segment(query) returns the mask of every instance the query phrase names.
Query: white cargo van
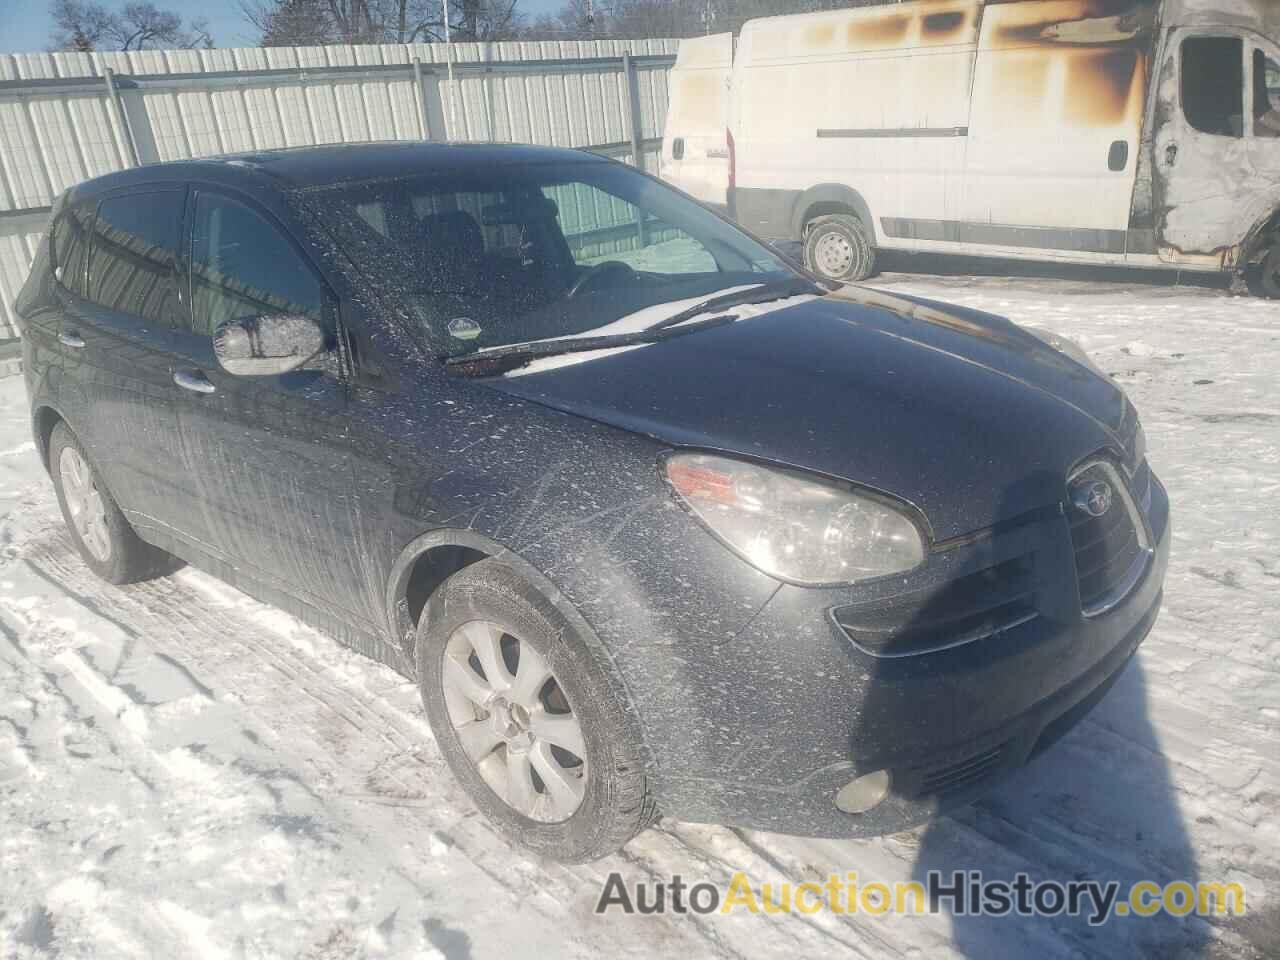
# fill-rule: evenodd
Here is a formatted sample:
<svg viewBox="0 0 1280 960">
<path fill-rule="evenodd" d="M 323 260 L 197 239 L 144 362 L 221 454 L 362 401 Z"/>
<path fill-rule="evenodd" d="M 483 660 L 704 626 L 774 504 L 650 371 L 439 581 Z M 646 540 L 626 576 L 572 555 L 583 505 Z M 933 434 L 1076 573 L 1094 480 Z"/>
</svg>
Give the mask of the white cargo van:
<svg viewBox="0 0 1280 960">
<path fill-rule="evenodd" d="M 672 73 L 662 175 L 706 203 L 720 206 L 762 238 L 800 243 L 807 266 L 834 279 L 856 280 L 872 273 L 877 249 L 1213 271 L 1239 271 L 1249 264 L 1264 293 L 1280 296 L 1280 0 L 923 0 L 747 22 L 736 42 L 729 33 L 683 41 Z"/>
</svg>

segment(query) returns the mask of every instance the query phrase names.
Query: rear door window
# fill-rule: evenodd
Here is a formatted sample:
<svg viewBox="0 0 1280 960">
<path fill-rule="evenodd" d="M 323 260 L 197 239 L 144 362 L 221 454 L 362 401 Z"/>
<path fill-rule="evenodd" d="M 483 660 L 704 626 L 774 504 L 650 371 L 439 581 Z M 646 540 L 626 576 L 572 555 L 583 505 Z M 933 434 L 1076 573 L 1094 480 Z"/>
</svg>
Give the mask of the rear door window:
<svg viewBox="0 0 1280 960">
<path fill-rule="evenodd" d="M 327 320 L 322 282 L 280 227 L 247 205 L 228 196 L 211 192 L 201 192 L 196 199 L 191 252 L 191 282 L 194 331 L 210 337 L 223 323 L 271 314 L 303 314 L 322 324 Z"/>
<path fill-rule="evenodd" d="M 84 295 L 84 273 L 94 212 L 93 204 L 81 202 L 67 209 L 54 224 L 51 236 L 51 253 L 56 280 L 66 289 L 78 295 Z"/>
<path fill-rule="evenodd" d="M 86 296 L 96 304 L 160 326 L 181 329 L 188 326 L 178 288 L 177 261 L 185 194 L 182 189 L 166 189 L 109 197 L 99 204 L 93 229 Z"/>
</svg>

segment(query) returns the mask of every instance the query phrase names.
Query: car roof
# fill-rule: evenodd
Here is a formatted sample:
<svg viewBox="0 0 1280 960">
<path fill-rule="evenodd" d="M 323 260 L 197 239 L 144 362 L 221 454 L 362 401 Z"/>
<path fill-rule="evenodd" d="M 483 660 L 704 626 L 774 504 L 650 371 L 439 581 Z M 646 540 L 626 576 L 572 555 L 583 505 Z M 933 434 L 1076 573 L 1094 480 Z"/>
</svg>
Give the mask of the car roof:
<svg viewBox="0 0 1280 960">
<path fill-rule="evenodd" d="M 102 176 L 79 185 L 74 192 L 77 197 L 89 196 L 121 187 L 199 179 L 235 184 L 263 186 L 270 182 L 287 189 L 305 188 L 352 180 L 370 180 L 429 172 L 455 170 L 473 172 L 488 168 L 571 163 L 608 163 L 604 157 L 566 148 L 511 144 L 400 141 L 287 148 L 152 164 Z"/>
</svg>

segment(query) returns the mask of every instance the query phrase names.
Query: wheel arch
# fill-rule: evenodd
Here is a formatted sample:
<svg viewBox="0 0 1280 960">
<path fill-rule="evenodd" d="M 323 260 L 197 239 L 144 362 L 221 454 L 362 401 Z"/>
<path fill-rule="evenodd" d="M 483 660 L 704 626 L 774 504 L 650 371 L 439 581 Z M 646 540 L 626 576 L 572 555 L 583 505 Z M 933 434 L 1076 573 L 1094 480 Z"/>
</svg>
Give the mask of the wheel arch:
<svg viewBox="0 0 1280 960">
<path fill-rule="evenodd" d="M 579 631 L 603 651 L 604 646 L 591 626 L 555 583 L 530 562 L 501 543 L 474 530 L 447 528 L 439 528 L 419 535 L 403 548 L 388 577 L 385 601 L 387 619 L 399 644 L 410 654 L 420 618 L 432 594 L 447 577 L 473 563 L 486 559 L 496 559 L 509 566 L 537 590 Z"/>
<path fill-rule="evenodd" d="M 32 414 L 32 426 L 33 436 L 40 459 L 47 473 L 50 469 L 49 453 L 52 433 L 58 423 L 67 423 L 66 418 L 54 407 L 47 403 L 41 403 L 34 408 Z"/>
<path fill-rule="evenodd" d="M 510 567 L 545 598 L 578 634 L 600 660 L 623 702 L 628 706 L 648 759 L 647 765 L 652 769 L 652 752 L 648 743 L 648 730 L 628 685 L 611 652 L 593 628 L 554 582 L 533 564 L 498 541 L 472 530 L 441 528 L 421 534 L 404 547 L 391 570 L 386 590 L 386 614 L 398 647 L 414 662 L 413 646 L 421 616 L 432 594 L 451 573 L 484 559 L 498 560 Z M 451 567 L 446 558 L 451 555 L 462 564 Z M 416 573 L 418 594 L 413 595 Z"/>
<path fill-rule="evenodd" d="M 805 225 L 818 216 L 842 213 L 855 215 L 870 232 L 870 238 L 874 243 L 875 227 L 869 207 L 862 195 L 856 190 L 844 184 L 826 183 L 811 187 L 802 193 L 796 202 L 793 215 L 793 236 L 803 239 Z"/>
<path fill-rule="evenodd" d="M 449 576 L 478 561 L 499 556 L 512 556 L 500 544 L 472 531 L 439 529 L 422 534 L 407 545 L 394 563 L 388 580 L 385 599 L 387 620 L 391 627 L 397 645 L 412 659 L 414 641 L 419 620 L 432 594 Z"/>
<path fill-rule="evenodd" d="M 1258 218 L 1246 234 L 1239 247 L 1240 252 L 1237 265 L 1243 267 L 1261 258 L 1271 246 L 1274 240 L 1280 237 L 1280 205 L 1276 207 L 1266 214 Z"/>
</svg>

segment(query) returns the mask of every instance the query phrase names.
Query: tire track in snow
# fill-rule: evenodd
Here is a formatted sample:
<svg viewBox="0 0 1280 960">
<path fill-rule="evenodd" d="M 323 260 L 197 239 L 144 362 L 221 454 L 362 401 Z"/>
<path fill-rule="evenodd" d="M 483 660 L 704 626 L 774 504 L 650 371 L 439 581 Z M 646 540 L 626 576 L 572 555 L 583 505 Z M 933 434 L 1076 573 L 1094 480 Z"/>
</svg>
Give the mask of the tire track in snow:
<svg viewBox="0 0 1280 960">
<path fill-rule="evenodd" d="M 369 803 L 394 810 L 393 819 L 404 827 L 408 852 L 390 858 L 389 869 L 428 895 L 419 878 L 432 838 L 452 845 L 496 884 L 532 896 L 549 894 L 552 902 L 540 911 L 550 920 L 564 920 L 559 904 L 582 900 L 583 891 L 597 891 L 614 868 L 629 879 L 664 879 L 672 873 L 725 883 L 738 868 L 797 882 L 809 872 L 790 866 L 812 849 L 805 840 L 768 835 L 760 842 L 717 828 L 661 827 L 641 836 L 619 857 L 591 865 L 568 867 L 541 861 L 512 883 L 512 854 L 505 841 L 474 810 L 443 762 L 414 701 L 416 688 L 388 670 L 369 663 L 330 640 L 196 570 L 122 589 L 98 583 L 75 555 L 55 521 L 50 523 L 30 542 L 28 562 L 52 585 L 73 584 L 66 592 L 91 608 L 112 610 L 109 622 L 181 652 L 180 662 L 206 685 L 243 693 L 250 663 L 281 679 L 309 705 L 301 711 L 295 696 L 283 712 L 292 725 L 301 714 L 307 717 L 301 732 L 294 724 L 279 732 L 297 753 L 300 731 L 311 746 L 303 752 L 324 783 L 323 801 L 345 807 L 343 815 L 353 831 L 375 842 L 363 812 Z M 681 926 L 717 956 L 737 957 L 762 952 L 809 954 L 834 951 L 864 957 L 947 952 L 946 916 L 893 927 L 889 934 L 871 918 L 751 917 L 751 929 L 689 914 Z M 947 831 L 974 846 L 973 862 L 1003 863 L 1041 875 L 1058 875 L 1105 851 L 1105 831 L 1095 844 L 1088 833 L 1072 833 L 1069 823 L 1056 824 L 1053 839 L 1013 831 L 981 829 L 966 821 L 999 821 L 981 810 L 948 825 Z M 1045 957 L 1089 954 L 1091 946 L 1065 925 L 1045 919 L 1017 931 L 1019 939 Z M 374 759 L 371 767 L 358 773 L 344 768 L 341 761 L 353 755 Z M 358 676 L 373 684 L 356 685 L 341 675 L 355 660 Z M 880 852 L 888 840 L 860 843 L 860 850 Z M 269 711 L 259 718 L 269 725 L 277 715 Z M 675 924 L 673 919 L 648 918 L 653 923 Z"/>
<path fill-rule="evenodd" d="M 406 686 L 416 699 L 416 687 L 391 672 L 344 650 L 335 642 L 215 581 L 193 588 L 190 578 L 213 579 L 198 571 L 181 571 L 174 577 L 118 588 L 96 582 L 74 553 L 55 521 L 49 522 L 30 539 L 27 563 L 43 578 L 92 610 L 111 609 L 110 621 L 182 655 L 177 661 L 204 686 L 243 692 L 247 671 L 227 665 L 259 664 L 311 705 L 304 729 L 277 730 L 296 752 L 301 732 L 310 743 L 307 759 L 337 791 L 323 799 L 349 806 L 349 818 L 358 824 L 358 811 L 368 803 L 398 811 L 397 820 L 422 837 L 405 836 L 412 850 L 435 838 L 454 846 L 496 883 L 511 887 L 511 851 L 505 840 L 480 817 L 455 783 L 432 740 L 425 721 L 387 703 L 387 693 L 402 703 Z M 562 920 L 561 904 L 581 900 L 588 890 L 592 904 L 612 869 L 629 879 L 663 880 L 673 872 L 726 876 L 738 866 L 705 854 L 661 829 L 674 849 L 657 858 L 635 855 L 571 867 L 539 861 L 533 876 L 520 879 L 523 889 L 552 897 L 546 917 Z M 802 953 L 855 950 L 866 956 L 884 955 L 877 938 L 861 943 L 817 926 L 802 936 L 794 923 L 742 924 L 730 935 L 718 919 L 689 914 L 679 918 L 646 918 L 647 922 L 680 929 L 679 940 L 692 933 L 715 955 L 744 958 L 774 939 L 773 949 Z M 375 690 L 352 687 L 307 649 L 327 645 L 340 661 L 356 658 L 362 675 L 376 674 Z M 377 760 L 358 777 L 332 760 L 335 748 L 343 748 L 343 756 L 364 755 Z M 412 879 L 416 864 L 397 857 L 396 873 Z M 323 717 L 336 718 L 345 734 L 338 736 Z M 266 626 L 253 614 L 269 610 Z M 296 700 L 288 710 L 296 716 Z"/>
</svg>

